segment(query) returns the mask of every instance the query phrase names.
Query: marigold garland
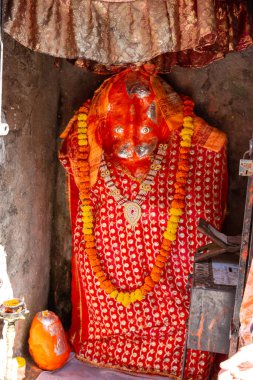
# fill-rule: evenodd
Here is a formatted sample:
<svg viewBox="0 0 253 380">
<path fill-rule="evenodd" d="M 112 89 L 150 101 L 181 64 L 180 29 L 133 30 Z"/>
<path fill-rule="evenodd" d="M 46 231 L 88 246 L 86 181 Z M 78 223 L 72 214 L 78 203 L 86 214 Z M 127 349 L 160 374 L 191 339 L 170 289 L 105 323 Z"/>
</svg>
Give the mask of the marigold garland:
<svg viewBox="0 0 253 380">
<path fill-rule="evenodd" d="M 184 212 L 185 206 L 185 186 L 187 181 L 189 169 L 189 153 L 191 146 L 191 142 L 194 131 L 193 116 L 193 110 L 194 104 L 189 98 L 183 98 L 184 111 L 183 126 L 180 133 L 181 139 L 180 144 L 178 165 L 174 187 L 175 189 L 174 195 L 168 215 L 167 227 L 163 235 L 163 239 L 159 253 L 151 270 L 150 275 L 145 277 L 143 285 L 131 292 L 124 292 L 117 289 L 103 271 L 97 251 L 95 247 L 95 241 L 92 208 L 90 202 L 90 180 L 88 159 L 89 151 L 87 132 L 87 117 L 91 101 L 87 101 L 79 110 L 77 116 L 78 138 L 79 153 L 78 158 L 78 170 L 79 192 L 81 203 L 84 239 L 87 256 L 94 273 L 102 289 L 118 302 L 127 307 L 132 303 L 142 300 L 146 294 L 150 292 L 160 280 L 166 263 L 170 254 L 172 243 L 176 240 L 179 221 Z"/>
</svg>

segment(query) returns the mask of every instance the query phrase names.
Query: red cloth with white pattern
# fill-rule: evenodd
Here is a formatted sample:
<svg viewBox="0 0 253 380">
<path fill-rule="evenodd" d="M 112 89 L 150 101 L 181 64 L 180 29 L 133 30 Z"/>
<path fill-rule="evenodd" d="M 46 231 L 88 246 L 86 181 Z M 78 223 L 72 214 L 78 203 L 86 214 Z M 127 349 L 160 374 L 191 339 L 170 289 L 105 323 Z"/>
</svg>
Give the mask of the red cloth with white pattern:
<svg viewBox="0 0 253 380">
<path fill-rule="evenodd" d="M 72 274 L 72 301 L 73 305 L 71 334 L 71 339 L 78 358 L 102 367 L 118 368 L 124 370 L 165 375 L 173 379 L 181 378 L 182 362 L 186 331 L 186 324 L 189 308 L 189 292 L 187 287 L 188 275 L 192 273 L 194 253 L 198 247 L 207 243 L 207 238 L 197 231 L 198 218 L 203 218 L 217 228 L 220 228 L 223 217 L 227 183 L 226 160 L 226 146 L 218 152 L 206 149 L 193 141 L 190 156 L 190 170 L 187 184 L 185 213 L 180 221 L 177 239 L 173 244 L 172 251 L 162 278 L 155 287 L 142 301 L 138 301 L 126 308 L 111 298 L 100 288 L 85 252 L 82 234 L 82 220 L 78 190 L 75 184 L 67 156 L 68 144 L 71 144 L 71 129 L 64 142 L 61 153 L 61 160 L 69 174 L 69 192 L 73 239 Z M 156 175 L 155 184 L 142 204 L 142 217 L 133 231 L 125 220 L 123 207 L 118 205 L 100 175 L 91 192 L 91 197 L 95 219 L 96 246 L 105 272 L 116 287 L 125 291 L 130 291 L 141 285 L 145 277 L 149 272 L 159 251 L 162 240 L 162 234 L 166 227 L 170 205 L 174 192 L 174 187 L 179 151 L 180 131 L 173 131 L 161 169 Z M 206 352 L 188 350 L 185 380 L 207 380 L 213 356 Z M 140 185 L 112 163 L 107 161 L 113 179 L 123 195 L 130 200 L 134 200 Z"/>
</svg>

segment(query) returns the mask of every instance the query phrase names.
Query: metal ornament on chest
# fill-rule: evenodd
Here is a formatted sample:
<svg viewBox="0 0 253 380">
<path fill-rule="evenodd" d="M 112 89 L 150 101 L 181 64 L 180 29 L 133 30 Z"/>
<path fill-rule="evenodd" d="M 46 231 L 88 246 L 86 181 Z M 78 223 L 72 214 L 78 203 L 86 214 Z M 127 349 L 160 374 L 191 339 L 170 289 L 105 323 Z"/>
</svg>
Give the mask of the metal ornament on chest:
<svg viewBox="0 0 253 380">
<path fill-rule="evenodd" d="M 151 189 L 154 184 L 154 179 L 157 173 L 162 167 L 162 161 L 166 153 L 168 145 L 166 144 L 159 144 L 157 153 L 154 158 L 149 171 L 145 179 L 140 185 L 140 189 L 134 200 L 130 200 L 123 196 L 111 177 L 111 174 L 104 157 L 103 156 L 101 167 L 101 177 L 104 178 L 105 183 L 106 187 L 110 190 L 110 195 L 112 195 L 118 204 L 119 206 L 123 207 L 124 215 L 125 219 L 133 229 L 137 224 L 141 217 L 142 213 L 141 206 L 147 195 Z"/>
<path fill-rule="evenodd" d="M 129 201 L 124 204 L 124 216 L 128 223 L 133 227 L 137 224 L 141 216 L 141 208 L 139 204 L 138 203 Z"/>
</svg>

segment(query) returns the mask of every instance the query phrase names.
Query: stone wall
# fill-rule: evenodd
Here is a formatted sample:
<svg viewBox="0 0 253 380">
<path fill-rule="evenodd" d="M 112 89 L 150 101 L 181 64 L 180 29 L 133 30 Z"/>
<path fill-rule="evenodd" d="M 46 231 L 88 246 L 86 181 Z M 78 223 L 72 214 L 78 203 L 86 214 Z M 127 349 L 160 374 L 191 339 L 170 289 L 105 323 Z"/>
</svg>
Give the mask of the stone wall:
<svg viewBox="0 0 253 380">
<path fill-rule="evenodd" d="M 49 285 L 51 234 L 52 228 L 52 213 L 55 181 L 56 153 L 57 114 L 59 93 L 58 78 L 58 72 L 53 66 L 53 59 L 47 56 L 34 53 L 16 43 L 9 37 L 5 35 L 3 106 L 10 129 L 9 134 L 1 139 L 5 146 L 5 156 L 1 159 L 0 172 L 0 240 L 2 259 L 7 255 L 7 268 L 8 280 L 11 287 L 7 293 L 4 287 L 0 287 L 0 295 L 1 301 L 10 295 L 12 290 L 14 297 L 24 297 L 30 312 L 26 320 L 17 323 L 17 337 L 15 346 L 17 354 L 22 352 L 27 338 L 27 332 L 32 318 L 36 312 L 47 307 L 47 301 Z"/>
</svg>

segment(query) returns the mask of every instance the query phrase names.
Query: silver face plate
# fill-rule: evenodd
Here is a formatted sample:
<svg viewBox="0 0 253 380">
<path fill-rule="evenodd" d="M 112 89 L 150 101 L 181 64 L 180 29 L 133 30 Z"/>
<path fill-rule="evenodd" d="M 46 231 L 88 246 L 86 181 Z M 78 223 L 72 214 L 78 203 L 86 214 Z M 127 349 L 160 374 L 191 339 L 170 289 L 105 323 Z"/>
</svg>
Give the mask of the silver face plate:
<svg viewBox="0 0 253 380">
<path fill-rule="evenodd" d="M 151 92 L 148 81 L 143 79 L 138 78 L 138 77 L 137 73 L 133 72 L 134 73 L 129 73 L 126 77 L 125 81 L 126 87 L 127 92 L 130 97 L 133 97 L 135 94 L 138 98 L 142 99 L 149 96 Z"/>
</svg>

